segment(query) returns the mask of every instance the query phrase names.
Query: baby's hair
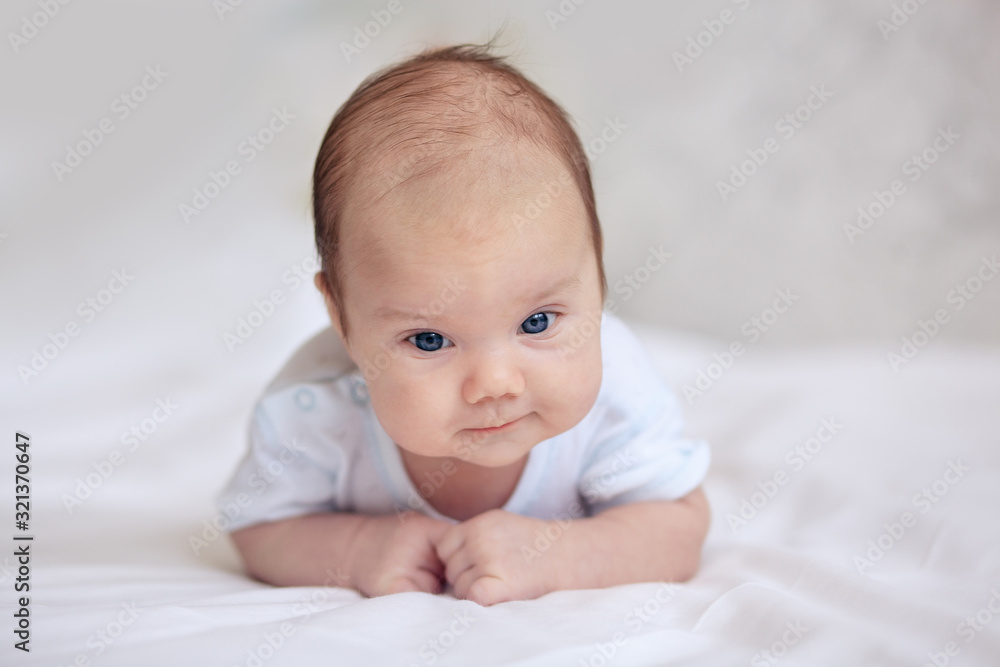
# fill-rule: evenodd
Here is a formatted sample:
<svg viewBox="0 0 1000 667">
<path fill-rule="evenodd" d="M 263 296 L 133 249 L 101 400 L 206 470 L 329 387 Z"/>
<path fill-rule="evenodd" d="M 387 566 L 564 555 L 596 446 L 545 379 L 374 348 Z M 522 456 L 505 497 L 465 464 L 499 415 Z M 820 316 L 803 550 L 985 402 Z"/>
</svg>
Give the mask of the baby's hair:
<svg viewBox="0 0 1000 667">
<path fill-rule="evenodd" d="M 339 323 L 345 339 L 349 332 L 343 296 L 344 276 L 339 258 L 344 212 L 349 199 L 372 205 L 399 184 L 446 167 L 449 161 L 475 147 L 504 145 L 524 139 L 562 162 L 580 194 L 589 220 L 592 243 L 595 250 L 603 303 L 608 288 L 603 266 L 602 234 L 596 208 L 587 156 L 565 110 L 502 58 L 492 53 L 492 41 L 485 45 L 466 44 L 429 49 L 398 64 L 384 68 L 365 79 L 336 113 L 320 146 L 314 170 L 313 203 L 316 242 L 322 272 L 339 314 Z"/>
</svg>

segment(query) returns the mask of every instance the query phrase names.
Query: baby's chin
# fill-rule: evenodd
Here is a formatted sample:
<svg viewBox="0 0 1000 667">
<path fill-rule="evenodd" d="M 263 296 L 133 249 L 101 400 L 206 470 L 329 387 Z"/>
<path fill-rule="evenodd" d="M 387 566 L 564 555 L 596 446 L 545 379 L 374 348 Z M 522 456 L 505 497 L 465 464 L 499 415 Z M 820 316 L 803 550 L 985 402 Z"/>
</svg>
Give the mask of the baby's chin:
<svg viewBox="0 0 1000 667">
<path fill-rule="evenodd" d="M 519 436 L 494 436 L 480 439 L 473 444 L 459 449 L 455 457 L 465 463 L 471 464 L 488 468 L 499 468 L 516 464 L 522 460 L 541 440 L 523 434 Z"/>
<path fill-rule="evenodd" d="M 524 458 L 532 448 L 524 445 L 517 446 L 501 445 L 486 445 L 469 458 L 460 456 L 455 457 L 466 463 L 487 468 L 501 468 L 515 464 Z"/>
<path fill-rule="evenodd" d="M 399 441 L 400 446 L 417 455 L 431 458 L 455 460 L 461 464 L 469 464 L 489 468 L 499 468 L 519 463 L 538 444 L 568 429 L 569 427 L 559 430 L 533 413 L 524 417 L 522 422 L 506 433 L 481 434 L 473 430 L 463 430 L 452 434 L 450 438 L 446 435 L 440 438 L 431 438 L 432 443 L 424 442 L 419 443 Z M 440 442 L 448 442 L 445 447 L 440 447 Z"/>
<path fill-rule="evenodd" d="M 413 442 L 398 441 L 399 447 L 414 455 L 427 459 L 450 460 L 454 461 L 460 466 L 468 464 L 489 468 L 497 468 L 513 464 L 521 460 L 536 443 L 522 438 L 482 438 L 471 440 L 462 432 L 452 439 L 452 445 L 447 447 L 425 447 Z"/>
</svg>

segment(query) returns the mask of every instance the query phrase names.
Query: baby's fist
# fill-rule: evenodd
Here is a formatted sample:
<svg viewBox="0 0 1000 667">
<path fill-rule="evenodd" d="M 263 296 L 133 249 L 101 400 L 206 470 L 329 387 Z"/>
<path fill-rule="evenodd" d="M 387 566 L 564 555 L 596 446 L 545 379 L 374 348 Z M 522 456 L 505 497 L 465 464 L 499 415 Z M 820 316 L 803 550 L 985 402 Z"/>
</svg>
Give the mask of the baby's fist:
<svg viewBox="0 0 1000 667">
<path fill-rule="evenodd" d="M 555 554 L 538 554 L 533 545 L 550 522 L 497 509 L 488 511 L 448 528 L 440 537 L 436 544 L 437 555 L 445 566 L 445 578 L 452 584 L 456 598 L 471 600 L 485 606 L 512 600 L 533 599 L 559 588 L 556 579 L 558 571 Z"/>
<path fill-rule="evenodd" d="M 435 552 L 435 546 L 450 524 L 415 512 L 406 512 L 395 516 L 386 515 L 370 517 L 362 529 L 358 539 L 359 546 L 353 559 L 353 568 L 360 592 L 367 596 L 372 597 L 401 592 L 420 591 L 435 594 L 441 592 L 441 581 L 444 575 L 444 567 Z"/>
</svg>

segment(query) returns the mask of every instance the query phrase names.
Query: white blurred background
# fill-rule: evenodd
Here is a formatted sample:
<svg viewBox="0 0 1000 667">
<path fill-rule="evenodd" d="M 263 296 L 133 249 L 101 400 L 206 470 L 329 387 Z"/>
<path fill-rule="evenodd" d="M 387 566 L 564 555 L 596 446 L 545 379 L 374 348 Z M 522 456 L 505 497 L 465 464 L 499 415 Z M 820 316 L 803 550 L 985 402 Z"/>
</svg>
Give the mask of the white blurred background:
<svg viewBox="0 0 1000 667">
<path fill-rule="evenodd" d="M 12 481 L 14 430 L 32 435 L 31 484 L 38 610 L 54 618 L 77 595 L 76 616 L 37 624 L 39 647 L 56 645 L 44 635 L 79 619 L 80 641 L 103 621 L 88 612 L 94 594 L 107 599 L 123 567 L 150 567 L 136 577 L 169 588 L 186 581 L 210 582 L 206 565 L 236 571 L 237 556 L 222 538 L 199 554 L 188 542 L 218 510 L 213 499 L 243 453 L 252 403 L 296 347 L 328 324 L 320 296 L 308 281 L 315 259 L 310 208 L 311 175 L 318 145 L 336 109 L 366 75 L 430 46 L 486 40 L 505 24 L 500 50 L 572 114 L 583 142 L 594 147 L 594 182 L 606 245 L 605 265 L 615 309 L 659 346 L 658 364 L 678 393 L 736 340 L 748 346 L 746 358 L 702 399 L 683 403 L 692 436 L 708 438 L 715 457 L 707 485 L 721 518 L 784 451 L 813 434 L 820 415 L 835 415 L 855 429 L 800 481 L 812 490 L 785 505 L 783 536 L 796 549 L 820 530 L 842 556 L 871 536 L 855 516 L 898 517 L 897 496 L 933 479 L 947 457 L 969 454 L 987 475 L 962 488 L 970 508 L 990 507 L 992 384 L 968 368 L 994 369 L 1000 348 L 1000 277 L 982 259 L 1000 258 L 1000 5 L 989 0 L 892 0 L 644 2 L 599 0 L 449 1 L 190 0 L 114 1 L 5 0 L 0 9 L 0 435 L 9 453 L 0 457 L 0 475 Z M 899 592 L 891 608 L 977 609 L 955 601 L 972 585 L 910 578 L 886 574 Z M 971 538 L 942 542 L 972 580 L 984 533 L 967 530 L 981 514 L 948 506 Z M 181 212 L 233 160 L 240 171 L 189 221 Z M 903 351 L 903 338 L 925 344 L 907 368 L 892 368 L 886 355 Z M 101 139 L 70 171 L 54 166 L 90 137 Z M 895 641 L 949 631 L 955 624 L 908 625 Z M 866 229 L 851 231 L 860 207 L 874 211 L 891 197 L 893 203 Z M 342 48 L 366 30 L 378 34 L 348 60 Z M 671 255 L 658 271 L 646 271 L 651 247 Z M 753 173 L 722 198 L 734 166 Z M 796 297 L 786 313 L 770 311 L 779 291 Z M 729 578 L 744 575 L 725 558 L 708 559 Z M 266 137 L 276 109 L 290 118 L 280 132 Z M 245 148 L 251 134 L 272 140 L 255 154 Z M 729 544 L 728 526 L 718 518 L 714 544 Z M 255 323 L 244 342 L 228 343 L 247 319 Z M 261 315 L 254 305 L 278 292 L 281 301 Z M 857 590 L 816 575 L 822 590 Z M 923 578 L 930 557 L 919 556 L 911 571 Z M 868 494 L 855 497 L 846 479 L 860 479 Z M 913 156 L 933 162 L 914 172 Z"/>
<path fill-rule="evenodd" d="M 275 356 L 275 341 L 299 341 L 325 322 L 319 298 L 310 284 L 293 291 L 283 272 L 314 255 L 309 208 L 310 176 L 319 141 L 337 107 L 363 78 L 376 69 L 432 45 L 485 40 L 506 22 L 500 49 L 570 112 L 585 143 L 597 139 L 610 121 L 623 128 L 607 145 L 595 142 L 594 179 L 606 242 L 606 271 L 618 312 L 634 320 L 727 340 L 742 340 L 741 327 L 774 301 L 776 289 L 789 290 L 800 298 L 757 342 L 769 346 L 864 340 L 891 348 L 942 307 L 951 315 L 937 340 L 1000 343 L 1000 280 L 989 282 L 959 312 L 947 294 L 976 275 L 983 257 L 1000 251 L 997 156 L 1000 152 L 1000 7 L 990 2 L 688 2 L 444 2 L 400 0 L 398 15 L 387 13 L 388 2 L 126 2 L 48 3 L 4 2 L 0 176 L 0 294 L 3 322 L 2 369 L 9 375 L 69 320 L 82 320 L 73 355 L 99 349 L 103 329 L 126 327 L 162 356 L 185 339 L 212 357 L 225 348 L 222 338 L 263 294 L 282 288 L 288 299 L 244 346 Z M 186 223 L 178 209 L 234 158 L 242 170 L 205 210 Z M 76 305 L 99 291 L 122 266 L 136 278 L 93 322 L 83 322 Z M 61 181 L 52 166 L 107 117 L 115 129 Z M 237 147 L 268 124 L 273 108 L 286 109 L 295 119 L 250 163 Z M 770 137 L 779 148 L 724 201 L 718 187 Z M 845 230 L 897 178 L 906 187 L 884 214 L 859 235 Z M 141 83 L 149 66 L 166 75 L 123 119 L 119 98 Z M 379 15 L 392 21 L 367 27 L 375 36 L 348 61 L 343 49 Z M 672 254 L 664 269 L 636 274 L 654 246 Z M 911 158 L 926 151 L 935 159 L 914 183 Z M 940 128 L 958 137 L 939 155 L 933 147 Z M 645 280 L 639 290 L 614 290 L 627 276 Z M 829 92 L 807 109 L 811 89 Z M 800 127 L 778 122 L 799 110 Z M 677 55 L 697 56 L 678 67 Z"/>
<path fill-rule="evenodd" d="M 986 0 L 950 2 L 853 1 L 818 3 L 725 1 L 674 3 L 600 1 L 494 2 L 413 0 L 358 2 L 232 0 L 143 2 L 19 0 L 3 3 L 0 122 L 0 304 L 3 386 L 18 396 L 41 384 L 56 392 L 75 364 L 101 365 L 125 393 L 148 372 L 228 376 L 258 388 L 295 346 L 327 323 L 318 292 L 294 273 L 315 266 L 310 207 L 311 171 L 320 140 L 336 108 L 367 74 L 429 46 L 485 40 L 505 24 L 500 49 L 569 111 L 583 140 L 594 148 L 594 177 L 606 243 L 605 264 L 616 310 L 628 319 L 691 335 L 747 342 L 746 326 L 784 290 L 798 297 L 788 312 L 758 331 L 760 347 L 859 341 L 890 353 L 942 308 L 947 316 L 931 345 L 1000 343 L 1000 279 L 990 281 L 982 261 L 1000 252 L 997 185 L 1000 174 L 1000 7 Z M 227 346 L 224 337 L 276 288 L 285 299 L 243 345 Z M 233 159 L 241 169 L 203 211 L 186 221 L 180 210 Z M 80 330 L 38 376 L 23 378 L 18 369 L 74 322 Z M 268 126 L 276 108 L 295 116 L 250 162 L 243 142 Z M 53 165 L 99 130 L 104 118 L 114 127 L 69 173 Z M 98 313 L 84 308 L 124 268 L 134 279 Z M 877 212 L 897 178 L 905 189 L 868 228 L 850 233 L 861 206 Z M 645 272 L 651 246 L 672 254 L 662 270 Z M 980 289 L 960 308 L 947 295 L 959 285 Z M 922 154 L 934 163 L 915 173 L 912 158 Z M 615 289 L 631 276 L 638 290 Z M 730 181 L 741 163 L 749 178 Z M 723 197 L 719 183 L 739 184 Z"/>
<path fill-rule="evenodd" d="M 989 0 L 655 1 L 301 0 L 5 0 L 0 7 L 0 439 L 0 476 L 12 481 L 14 430 L 31 434 L 31 527 L 38 537 L 32 580 L 39 648 L 73 647 L 118 611 L 116 596 L 145 603 L 190 593 L 190 609 L 149 616 L 158 641 L 185 645 L 161 628 L 205 619 L 205 595 L 244 586 L 236 553 L 219 535 L 200 553 L 190 543 L 220 511 L 213 498 L 244 452 L 247 421 L 254 401 L 296 347 L 329 323 L 310 279 L 315 259 L 310 208 L 311 175 L 320 140 L 337 108 L 369 73 L 430 46 L 486 40 L 504 25 L 500 50 L 574 116 L 580 136 L 591 147 L 612 306 L 657 350 L 656 363 L 679 394 L 738 340 L 748 354 L 702 398 L 683 402 L 691 436 L 708 438 L 715 459 L 706 484 L 717 515 L 706 559 L 709 585 L 697 631 L 754 644 L 744 657 L 773 641 L 766 620 L 822 618 L 820 637 L 889 635 L 896 647 L 937 641 L 960 622 L 949 615 L 978 609 L 991 578 L 989 519 L 976 523 L 995 502 L 995 383 L 990 378 L 1000 350 L 1000 278 L 988 264 L 1000 256 L 1000 5 Z M 952 524 L 928 518 L 874 584 L 832 573 L 920 488 L 958 454 L 980 466 L 942 506 Z M 846 422 L 845 434 L 745 536 L 734 537 L 722 517 L 774 472 L 775 462 L 831 415 Z M 924 345 L 907 367 L 893 368 L 887 355 L 902 353 L 904 338 Z M 182 215 L 197 191 L 215 195 L 197 215 Z M 661 247 L 670 258 L 655 272 L 644 264 Z M 855 231 L 859 206 L 882 214 Z M 784 314 L 770 310 L 780 292 L 795 299 Z M 743 580 L 773 583 L 748 597 Z M 13 489 L 7 486 L 1 503 L 13 520 Z M 0 557 L 0 582 L 6 591 L 11 564 Z M 260 150 L 247 148 L 250 135 L 271 141 Z M 973 649 L 985 655 L 993 645 L 981 638 Z M 348 60 L 342 44 L 362 44 Z M 240 173 L 218 177 L 231 161 Z"/>
</svg>

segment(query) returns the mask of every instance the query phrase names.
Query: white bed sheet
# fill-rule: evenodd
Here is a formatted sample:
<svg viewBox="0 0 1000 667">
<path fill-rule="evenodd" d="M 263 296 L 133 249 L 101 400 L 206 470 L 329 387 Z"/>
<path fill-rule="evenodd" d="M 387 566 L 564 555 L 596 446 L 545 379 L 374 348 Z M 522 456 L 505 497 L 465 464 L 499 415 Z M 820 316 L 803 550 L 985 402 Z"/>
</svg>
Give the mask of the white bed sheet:
<svg viewBox="0 0 1000 667">
<path fill-rule="evenodd" d="M 876 25 L 897 3 L 754 3 L 692 69 L 674 74 L 669 56 L 727 3 L 589 3 L 554 32 L 545 17 L 549 3 L 414 3 L 358 58 L 345 63 L 336 45 L 371 16 L 364 3 L 245 3 L 222 21 L 206 1 L 70 3 L 21 51 L 0 62 L 8 94 L 0 108 L 0 369 L 0 601 L 0 665 L 197 666 L 267 665 L 849 665 L 1000 665 L 1000 580 L 1000 350 L 946 347 L 944 337 L 988 339 L 996 280 L 908 365 L 893 373 L 884 355 L 997 245 L 995 205 L 995 3 L 925 3 L 902 31 L 885 40 Z M 369 600 L 342 588 L 270 588 L 243 577 L 232 545 L 219 538 L 196 554 L 188 542 L 216 512 L 211 501 L 238 461 L 252 401 L 292 350 L 324 324 L 321 300 L 309 284 L 284 281 L 287 270 L 306 270 L 314 255 L 308 201 L 313 158 L 332 111 L 366 74 L 432 40 L 479 40 L 508 16 L 513 19 L 511 47 L 528 67 L 576 117 L 585 141 L 618 115 L 630 129 L 597 163 L 595 186 L 604 215 L 609 280 L 635 268 L 650 244 L 664 242 L 676 258 L 625 308 L 725 332 L 763 305 L 778 286 L 802 292 L 802 303 L 686 409 L 689 434 L 709 440 L 714 460 L 705 486 L 715 514 L 700 573 L 669 596 L 656 583 L 553 593 L 541 599 L 482 608 L 444 596 L 405 594 Z M 14 651 L 13 434 L 18 428 L 32 435 L 31 654 Z M 856 247 L 843 239 L 841 225 L 942 125 L 953 124 L 964 139 Z M 724 208 L 712 184 L 814 86 L 826 83 L 837 97 Z M 57 181 L 50 165 L 155 64 L 170 76 L 71 177 Z M 285 104 L 299 118 L 197 218 L 185 223 L 178 208 Z M 678 392 L 729 343 L 642 327 L 641 334 Z M 84 323 L 76 308 L 124 268 L 135 280 L 35 378 L 23 383 L 15 370 L 70 322 Z M 62 500 L 121 447 L 120 434 L 168 399 L 180 406 L 70 514 Z M 221 337 L 275 288 L 287 297 L 279 312 L 231 352 Z M 820 331 L 834 337 L 853 330 L 885 345 L 781 351 L 766 349 Z M 744 528 L 733 532 L 726 518 L 779 470 L 790 477 Z M 854 560 L 907 510 L 917 520 L 880 560 L 859 574 Z M 784 459 L 815 434 L 825 417 L 844 426 L 800 471 Z M 956 461 L 971 468 L 924 514 L 912 500 Z M 9 31 L 40 11 L 37 1 L 4 4 Z M 965 618 L 990 620 L 970 635 Z M 628 615 L 648 605 L 647 620 Z"/>
<path fill-rule="evenodd" d="M 188 542 L 212 515 L 211 498 L 236 463 L 249 400 L 260 388 L 197 374 L 197 363 L 132 354 L 142 346 L 136 336 L 121 336 L 102 353 L 63 361 L 59 381 L 5 393 L 13 410 L 3 423 L 31 425 L 33 468 L 32 652 L 14 652 L 9 628 L 0 664 L 81 665 L 636 665 L 923 665 L 934 656 L 958 665 L 997 665 L 1000 643 L 1000 612 L 1000 469 L 996 411 L 1000 397 L 1000 353 L 989 349 L 930 346 L 896 374 L 876 348 L 829 348 L 784 353 L 751 349 L 686 409 L 689 433 L 709 439 L 715 459 L 705 486 L 715 514 L 701 570 L 693 581 L 673 588 L 650 582 L 600 590 L 567 591 L 487 608 L 451 597 L 412 593 L 369 599 L 341 588 L 271 588 L 242 576 L 235 552 L 225 539 L 216 539 L 196 555 Z M 150 395 L 152 378 L 175 377 L 171 398 L 187 412 L 184 419 L 168 420 L 71 514 L 60 499 L 112 448 L 105 435 L 139 419 L 129 394 Z M 635 326 L 678 392 L 727 345 Z M 789 479 L 738 532 L 726 517 L 780 469 Z M 859 574 L 855 560 L 906 510 L 917 519 L 879 560 Z M 799 471 L 785 461 L 786 452 L 815 435 L 824 418 L 843 426 Z M 912 497 L 942 477 L 953 460 L 970 468 L 923 514 Z M 11 627 L 13 559 L 2 557 L 0 614 Z M 120 357 L 151 360 L 114 380 L 93 371 Z M 959 625 L 976 614 L 993 621 L 971 635 Z M 961 652 L 950 658 L 943 653 L 951 640 Z"/>
</svg>

